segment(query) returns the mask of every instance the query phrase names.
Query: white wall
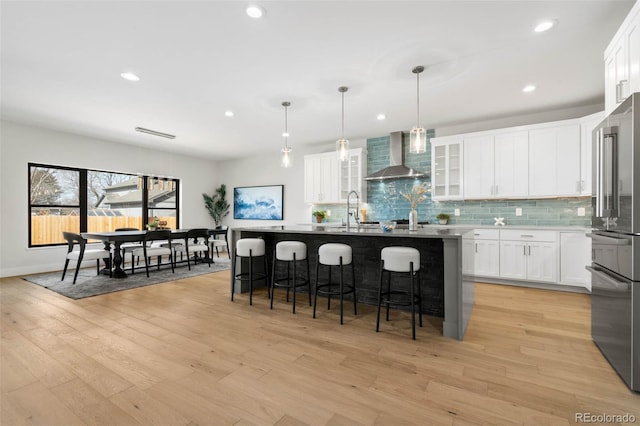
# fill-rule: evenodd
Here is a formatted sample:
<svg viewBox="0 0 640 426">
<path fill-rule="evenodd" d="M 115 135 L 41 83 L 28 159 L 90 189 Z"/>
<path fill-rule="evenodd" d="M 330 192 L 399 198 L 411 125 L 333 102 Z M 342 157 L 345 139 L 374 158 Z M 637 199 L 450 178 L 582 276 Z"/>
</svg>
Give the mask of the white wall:
<svg viewBox="0 0 640 426">
<path fill-rule="evenodd" d="M 604 110 L 604 103 L 577 107 L 565 108 L 557 110 L 543 111 L 536 113 L 505 117 L 490 120 L 475 122 L 464 123 L 436 128 L 435 133 L 437 137 L 453 135 L 472 132 L 489 130 L 542 123 L 583 117 Z"/>
<path fill-rule="evenodd" d="M 205 192 L 212 194 L 218 185 L 218 165 L 214 161 L 158 151 L 61 132 L 3 121 L 0 125 L 0 277 L 56 270 L 62 270 L 67 247 L 28 248 L 28 173 L 27 166 L 29 162 L 131 173 L 138 173 L 179 178 L 181 182 L 180 194 L 181 220 L 180 226 L 185 228 L 208 227 L 215 225 L 205 209 L 201 193 Z"/>
<path fill-rule="evenodd" d="M 272 226 L 311 223 L 311 214 L 312 206 L 304 203 L 304 155 L 331 151 L 335 149 L 335 143 L 331 143 L 300 147 L 293 145 L 294 161 L 293 167 L 285 169 L 280 167 L 280 156 L 279 150 L 268 155 L 263 155 L 237 160 L 219 163 L 220 182 L 227 185 L 227 198 L 231 206 L 230 212 L 223 222 L 232 228 L 239 227 Z M 277 185 L 284 184 L 284 221 L 233 220 L 233 188 L 240 186 Z M 349 142 L 351 148 L 366 148 L 366 140 L 354 140 Z"/>
</svg>

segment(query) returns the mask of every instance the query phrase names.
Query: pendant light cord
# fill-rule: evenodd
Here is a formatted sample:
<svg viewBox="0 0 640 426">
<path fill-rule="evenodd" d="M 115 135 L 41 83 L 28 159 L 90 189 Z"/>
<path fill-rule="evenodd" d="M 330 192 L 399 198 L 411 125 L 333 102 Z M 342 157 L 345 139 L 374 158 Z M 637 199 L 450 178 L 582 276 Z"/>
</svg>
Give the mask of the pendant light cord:
<svg viewBox="0 0 640 426">
<path fill-rule="evenodd" d="M 420 73 L 416 73 L 417 79 L 417 127 L 420 127 L 420 100 L 419 81 L 419 77 Z"/>
<path fill-rule="evenodd" d="M 287 111 L 287 106 L 285 106 L 285 148 L 288 148 L 288 128 Z"/>
<path fill-rule="evenodd" d="M 341 93 L 342 97 L 342 139 L 344 139 L 344 91 Z"/>
</svg>

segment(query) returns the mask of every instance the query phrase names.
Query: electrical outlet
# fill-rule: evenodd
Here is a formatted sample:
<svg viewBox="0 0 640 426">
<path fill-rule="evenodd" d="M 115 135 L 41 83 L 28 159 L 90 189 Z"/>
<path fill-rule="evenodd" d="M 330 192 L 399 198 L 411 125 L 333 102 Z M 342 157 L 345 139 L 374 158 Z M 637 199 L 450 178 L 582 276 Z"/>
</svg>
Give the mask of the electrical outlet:
<svg viewBox="0 0 640 426">
<path fill-rule="evenodd" d="M 515 211 L 515 215 L 518 216 L 522 216 L 522 208 L 516 208 Z"/>
<path fill-rule="evenodd" d="M 460 216 L 460 210 L 459 208 L 455 208 L 454 211 L 454 216 Z"/>
<path fill-rule="evenodd" d="M 583 207 L 579 207 L 577 210 L 577 215 L 583 217 L 585 216 L 586 212 L 585 213 L 585 208 Z"/>
<path fill-rule="evenodd" d="M 327 210 L 327 212 L 326 210 L 327 216 L 331 216 L 331 210 Z"/>
</svg>

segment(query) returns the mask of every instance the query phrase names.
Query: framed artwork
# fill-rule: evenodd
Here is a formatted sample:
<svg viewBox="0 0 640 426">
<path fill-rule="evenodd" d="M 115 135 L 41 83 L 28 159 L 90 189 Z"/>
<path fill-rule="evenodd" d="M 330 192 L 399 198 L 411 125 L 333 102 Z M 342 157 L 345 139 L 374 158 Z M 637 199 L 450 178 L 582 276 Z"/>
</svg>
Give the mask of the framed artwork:
<svg viewBox="0 0 640 426">
<path fill-rule="evenodd" d="M 234 187 L 234 219 L 271 220 L 283 220 L 283 201 L 284 185 L 273 185 L 269 186 Z"/>
</svg>

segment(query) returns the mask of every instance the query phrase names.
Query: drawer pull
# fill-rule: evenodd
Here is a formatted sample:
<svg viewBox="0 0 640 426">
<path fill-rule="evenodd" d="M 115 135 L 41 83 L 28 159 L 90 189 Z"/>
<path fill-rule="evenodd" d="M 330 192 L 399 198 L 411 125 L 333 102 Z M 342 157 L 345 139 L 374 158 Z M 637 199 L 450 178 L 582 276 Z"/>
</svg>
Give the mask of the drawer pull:
<svg viewBox="0 0 640 426">
<path fill-rule="evenodd" d="M 525 237 L 532 238 L 534 237 L 534 235 L 526 234 L 522 234 L 521 237 Z"/>
</svg>

